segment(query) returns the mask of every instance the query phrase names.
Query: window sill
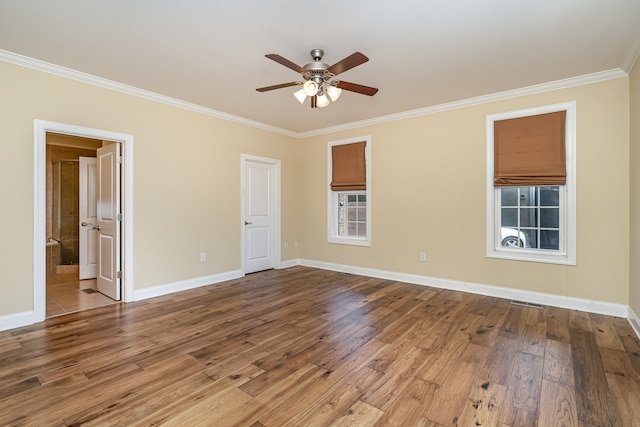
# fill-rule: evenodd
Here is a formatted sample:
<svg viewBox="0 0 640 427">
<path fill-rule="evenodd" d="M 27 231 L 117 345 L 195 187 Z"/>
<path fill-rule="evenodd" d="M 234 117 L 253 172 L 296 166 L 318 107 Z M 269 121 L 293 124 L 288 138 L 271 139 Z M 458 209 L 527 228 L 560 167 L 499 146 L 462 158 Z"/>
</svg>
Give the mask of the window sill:
<svg viewBox="0 0 640 427">
<path fill-rule="evenodd" d="M 365 238 L 338 237 L 331 237 L 328 239 L 328 243 L 348 245 L 359 246 L 365 246 L 370 247 L 371 245 L 369 239 Z"/>
<path fill-rule="evenodd" d="M 569 265 L 576 265 L 576 260 L 565 253 L 555 252 L 530 250 L 516 249 L 494 249 L 492 250 L 488 250 L 486 256 L 489 258 L 512 260 L 530 262 Z"/>
</svg>

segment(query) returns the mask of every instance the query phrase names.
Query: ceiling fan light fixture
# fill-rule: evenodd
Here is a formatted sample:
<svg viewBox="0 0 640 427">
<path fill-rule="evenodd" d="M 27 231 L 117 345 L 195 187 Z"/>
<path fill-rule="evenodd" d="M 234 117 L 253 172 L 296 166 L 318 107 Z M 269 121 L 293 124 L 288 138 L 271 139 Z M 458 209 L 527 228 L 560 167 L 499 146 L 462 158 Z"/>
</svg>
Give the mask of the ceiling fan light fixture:
<svg viewBox="0 0 640 427">
<path fill-rule="evenodd" d="M 300 89 L 293 94 L 300 103 L 303 104 L 307 96 L 304 90 L 305 89 Z"/>
<path fill-rule="evenodd" d="M 329 105 L 329 98 L 324 94 L 317 96 L 317 107 L 323 108 Z"/>
<path fill-rule="evenodd" d="M 333 102 L 337 101 L 340 96 L 342 92 L 342 89 L 335 87 L 337 86 L 330 85 L 326 88 L 326 92 Z"/>
<path fill-rule="evenodd" d="M 309 80 L 304 83 L 303 88 L 304 93 L 308 96 L 313 96 L 317 94 L 319 88 L 317 84 L 313 80 Z"/>
<path fill-rule="evenodd" d="M 300 74 L 305 81 L 295 81 L 258 88 L 257 92 L 265 92 L 277 89 L 301 85 L 301 89 L 294 92 L 294 96 L 302 105 L 309 96 L 311 103 L 311 108 L 324 107 L 330 103 L 338 100 L 343 90 L 372 96 L 379 92 L 377 88 L 347 82 L 340 80 L 334 80 L 334 77 L 364 63 L 370 59 L 358 51 L 330 66 L 321 61 L 324 54 L 323 49 L 312 49 L 311 54 L 313 61 L 303 67 L 277 54 L 267 54 L 266 57 Z"/>
</svg>

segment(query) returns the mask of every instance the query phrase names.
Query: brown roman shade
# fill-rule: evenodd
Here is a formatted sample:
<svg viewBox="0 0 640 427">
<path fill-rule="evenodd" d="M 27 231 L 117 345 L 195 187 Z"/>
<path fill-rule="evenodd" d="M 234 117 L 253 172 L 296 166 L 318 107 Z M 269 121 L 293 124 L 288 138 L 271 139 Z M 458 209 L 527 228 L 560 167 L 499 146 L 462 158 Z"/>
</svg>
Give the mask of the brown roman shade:
<svg viewBox="0 0 640 427">
<path fill-rule="evenodd" d="M 334 191 L 351 191 L 366 190 L 366 163 L 365 152 L 366 142 L 361 142 L 332 146 L 332 176 L 331 189 Z"/>
<path fill-rule="evenodd" d="M 564 185 L 566 181 L 565 138 L 565 131 L 566 111 L 560 111 L 551 113 L 504 120 L 494 122 L 494 186 L 527 186 Z"/>
</svg>

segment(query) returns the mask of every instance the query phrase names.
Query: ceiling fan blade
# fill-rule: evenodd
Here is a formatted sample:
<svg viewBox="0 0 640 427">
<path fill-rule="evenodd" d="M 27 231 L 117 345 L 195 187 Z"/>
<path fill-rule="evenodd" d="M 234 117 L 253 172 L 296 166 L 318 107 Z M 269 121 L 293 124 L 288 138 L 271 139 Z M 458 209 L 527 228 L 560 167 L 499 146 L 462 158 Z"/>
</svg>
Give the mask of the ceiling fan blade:
<svg viewBox="0 0 640 427">
<path fill-rule="evenodd" d="M 270 59 L 295 71 L 299 73 L 303 74 L 307 71 L 304 68 L 281 56 L 277 54 L 266 54 L 265 56 Z"/>
<path fill-rule="evenodd" d="M 366 95 L 371 96 L 375 95 L 379 90 L 376 88 L 348 82 L 344 81 L 338 81 L 340 82 L 336 85 L 338 88 L 354 92 Z"/>
<path fill-rule="evenodd" d="M 355 67 L 364 63 L 370 59 L 363 54 L 359 52 L 355 52 L 355 53 L 334 64 L 327 69 L 332 74 L 337 75 Z"/>
<path fill-rule="evenodd" d="M 264 92 L 272 90 L 284 88 L 298 85 L 302 85 L 302 82 L 290 82 L 286 83 L 280 84 L 264 87 L 258 88 L 255 90 L 259 92 Z"/>
</svg>

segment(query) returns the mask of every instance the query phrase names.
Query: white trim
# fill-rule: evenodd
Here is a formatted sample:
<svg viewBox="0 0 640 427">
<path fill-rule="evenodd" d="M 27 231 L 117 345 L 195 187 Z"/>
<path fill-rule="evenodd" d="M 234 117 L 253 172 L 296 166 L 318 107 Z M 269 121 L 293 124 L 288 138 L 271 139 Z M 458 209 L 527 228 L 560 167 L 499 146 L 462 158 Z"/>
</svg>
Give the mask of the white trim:
<svg viewBox="0 0 640 427">
<path fill-rule="evenodd" d="M 279 268 L 288 268 L 298 266 L 304 266 L 371 277 L 465 292 L 482 295 L 528 302 L 613 316 L 627 318 L 635 333 L 640 340 L 640 319 L 630 307 L 619 304 L 555 295 L 459 281 L 359 267 L 302 259 L 291 259 L 281 263 Z M 167 295 L 172 293 L 211 285 L 243 277 L 241 269 L 147 288 L 134 291 L 132 301 L 137 301 Z M 4 316 L 0 316 L 0 331 L 26 326 L 35 323 L 34 312 L 29 311 Z"/>
<path fill-rule="evenodd" d="M 403 112 L 345 124 L 296 134 L 296 138 L 304 138 L 370 126 L 443 112 L 510 99 L 585 85 L 592 84 L 628 76 L 629 75 L 619 68 L 565 79 L 564 79 L 486 95 L 450 102 Z"/>
<path fill-rule="evenodd" d="M 628 306 L 613 303 L 563 296 L 482 284 L 410 274 L 373 269 L 302 259 L 298 259 L 298 265 L 364 276 L 397 281 L 433 287 L 513 300 L 524 301 L 551 306 L 619 317 L 627 317 L 628 311 Z"/>
<path fill-rule="evenodd" d="M 37 322 L 36 317 L 34 311 L 24 311 L 26 312 L 14 313 L 8 315 L 0 316 L 0 331 L 4 331 L 29 325 L 33 324 Z"/>
<path fill-rule="evenodd" d="M 241 271 L 245 274 L 245 258 L 246 254 L 245 241 L 245 227 L 244 223 L 246 210 L 245 189 L 245 169 L 247 160 L 267 164 L 273 166 L 274 170 L 274 177 L 272 187 L 273 196 L 271 199 L 272 206 L 271 207 L 274 214 L 272 254 L 273 252 L 273 268 L 280 269 L 281 251 L 280 247 L 281 243 L 281 160 L 270 158 L 245 154 L 241 154 L 241 175 L 240 179 L 241 185 L 241 216 L 240 220 L 241 234 Z"/>
<path fill-rule="evenodd" d="M 240 270 L 234 270 L 226 272 L 175 282 L 143 289 L 135 290 L 133 294 L 133 301 L 138 301 L 170 294 L 196 288 L 212 285 L 226 281 L 240 278 L 244 276 Z"/>
<path fill-rule="evenodd" d="M 297 266 L 300 265 L 299 259 L 289 259 L 291 260 L 282 261 L 280 264 L 279 269 L 284 269 Z"/>
<path fill-rule="evenodd" d="M 576 139 L 576 101 L 568 102 L 494 114 L 487 115 L 486 120 L 486 257 L 493 258 L 571 265 L 576 265 Z M 560 232 L 562 236 L 560 250 L 556 252 L 499 247 L 497 242 L 498 226 L 496 222 L 497 196 L 498 191 L 493 184 L 494 158 L 494 122 L 496 121 L 548 113 L 566 110 L 566 132 L 565 136 L 566 156 L 566 184 L 559 187 L 566 192 L 565 198 L 561 196 L 561 204 Z"/>
<path fill-rule="evenodd" d="M 34 256 L 34 316 L 33 323 L 43 321 L 46 317 L 46 217 L 45 213 L 46 205 L 46 136 L 48 132 L 112 141 L 122 143 L 123 168 L 122 193 L 123 230 L 123 286 L 122 301 L 127 302 L 132 301 L 133 293 L 134 264 L 133 259 L 133 225 L 134 221 L 133 206 L 133 144 L 134 140 L 133 135 L 67 124 L 34 119 L 34 238 L 33 244 Z"/>
<path fill-rule="evenodd" d="M 624 62 L 622 68 L 628 75 L 632 70 L 637 60 L 640 55 L 640 27 L 638 27 L 635 36 L 632 41 L 626 54 Z"/>
<path fill-rule="evenodd" d="M 371 246 L 371 234 L 372 230 L 371 219 L 372 216 L 371 211 L 372 203 L 371 198 L 372 190 L 372 144 L 372 139 L 370 135 L 363 136 L 327 142 L 327 240 L 329 243 L 359 246 Z M 338 236 L 336 231 L 338 227 L 335 214 L 337 207 L 337 193 L 331 190 L 332 170 L 332 146 L 351 144 L 365 141 L 366 182 L 367 216 L 367 234 L 366 239 L 352 237 Z"/>
<path fill-rule="evenodd" d="M 640 340 L 640 319 L 638 316 L 630 306 L 628 309 L 628 313 L 627 317 L 630 324 L 635 333 Z"/>
<path fill-rule="evenodd" d="M 305 132 L 294 132 L 187 102 L 109 80 L 0 49 L 0 61 L 11 63 L 28 68 L 116 91 L 202 114 L 299 139 L 369 126 L 421 116 L 509 99 L 584 85 L 591 84 L 628 76 L 624 70 L 630 70 L 638 54 L 639 35 L 630 49 L 623 69 L 618 68 L 525 87 L 436 105 L 383 116 Z"/>
<path fill-rule="evenodd" d="M 292 137 L 297 137 L 296 133 L 283 129 L 209 108 L 135 87 L 67 68 L 0 49 L 0 60 L 6 62 L 88 84 L 138 97 L 217 118 Z"/>
</svg>

